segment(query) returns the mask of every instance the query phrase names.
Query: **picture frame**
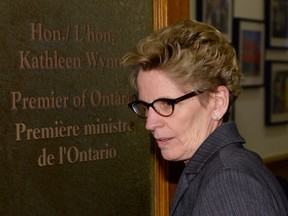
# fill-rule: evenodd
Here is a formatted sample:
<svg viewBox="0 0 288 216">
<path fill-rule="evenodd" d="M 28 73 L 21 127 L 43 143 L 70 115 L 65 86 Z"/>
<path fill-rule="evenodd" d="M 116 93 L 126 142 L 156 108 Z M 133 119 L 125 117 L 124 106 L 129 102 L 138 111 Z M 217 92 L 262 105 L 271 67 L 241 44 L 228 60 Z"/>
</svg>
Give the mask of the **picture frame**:
<svg viewBox="0 0 288 216">
<path fill-rule="evenodd" d="M 224 36 L 230 43 L 232 40 L 233 27 L 232 29 L 233 22 L 233 16 L 234 0 L 196 0 L 196 19 L 200 21 L 211 25 L 217 28 Z"/>
<path fill-rule="evenodd" d="M 238 56 L 239 62 L 239 66 L 241 71 L 244 75 L 243 87 L 260 87 L 264 85 L 264 70 L 265 48 L 265 26 L 263 20 L 255 20 L 247 19 L 235 18 L 233 22 L 233 44 L 235 47 Z"/>
<path fill-rule="evenodd" d="M 265 66 L 266 69 L 265 74 L 266 85 L 265 88 L 265 121 L 266 125 L 271 125 L 288 124 L 288 61 L 266 61 Z"/>
<path fill-rule="evenodd" d="M 288 47 L 288 0 L 265 0 L 265 18 L 267 22 L 266 33 L 266 47 L 268 48 L 283 49 L 287 49 Z"/>
</svg>

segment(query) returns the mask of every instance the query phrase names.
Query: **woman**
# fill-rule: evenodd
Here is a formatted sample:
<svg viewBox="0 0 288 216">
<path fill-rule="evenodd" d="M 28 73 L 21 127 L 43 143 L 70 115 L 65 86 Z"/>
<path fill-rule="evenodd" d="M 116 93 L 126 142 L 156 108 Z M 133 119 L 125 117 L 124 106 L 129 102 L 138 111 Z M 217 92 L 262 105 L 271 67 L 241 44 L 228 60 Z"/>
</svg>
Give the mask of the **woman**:
<svg viewBox="0 0 288 216">
<path fill-rule="evenodd" d="M 235 51 L 218 30 L 211 26 L 195 21 L 185 21 L 158 31 L 140 41 L 134 50 L 126 54 L 123 59 L 124 65 L 132 67 L 131 81 L 138 92 L 139 100 L 129 103 L 130 108 L 141 118 L 146 118 L 146 127 L 153 135 L 164 159 L 171 161 L 183 161 L 186 165 L 178 183 L 171 209 L 170 215 L 176 216 L 185 215 L 230 215 L 265 215 L 273 216 L 287 215 L 287 202 L 284 192 L 275 178 L 256 154 L 245 149 L 243 145 L 245 141 L 239 134 L 234 122 L 228 122 L 229 116 L 229 108 L 240 93 L 242 76 L 239 70 Z"/>
</svg>

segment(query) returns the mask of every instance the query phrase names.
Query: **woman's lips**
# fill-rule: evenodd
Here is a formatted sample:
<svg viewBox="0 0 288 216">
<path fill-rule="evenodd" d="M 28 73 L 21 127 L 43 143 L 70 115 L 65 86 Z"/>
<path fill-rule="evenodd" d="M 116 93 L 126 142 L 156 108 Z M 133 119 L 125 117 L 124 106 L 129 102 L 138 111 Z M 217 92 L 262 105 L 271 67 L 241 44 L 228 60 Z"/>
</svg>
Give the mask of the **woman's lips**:
<svg viewBox="0 0 288 216">
<path fill-rule="evenodd" d="M 168 144 L 172 138 L 159 138 L 157 139 L 156 140 L 156 141 L 159 147 L 160 148 L 165 146 L 168 145 Z"/>
</svg>

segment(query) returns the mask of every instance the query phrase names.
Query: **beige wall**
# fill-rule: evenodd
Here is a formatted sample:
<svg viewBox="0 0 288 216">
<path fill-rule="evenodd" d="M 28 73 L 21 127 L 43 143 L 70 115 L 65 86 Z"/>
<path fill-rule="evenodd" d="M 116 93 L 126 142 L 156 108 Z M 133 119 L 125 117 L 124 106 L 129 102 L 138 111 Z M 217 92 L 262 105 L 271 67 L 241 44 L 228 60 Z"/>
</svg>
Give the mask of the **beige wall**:
<svg viewBox="0 0 288 216">
<path fill-rule="evenodd" d="M 265 126 L 264 118 L 265 114 L 265 90 L 263 86 L 259 88 L 251 89 L 244 89 L 236 104 L 235 117 L 240 132 L 247 142 L 247 148 L 256 151 L 265 160 L 273 160 L 279 157 L 288 156 L 288 124 L 279 126 Z M 264 9 L 264 0 L 234 0 L 234 17 L 261 20 L 265 20 Z M 288 51 L 266 50 L 266 60 L 284 60 L 288 61 Z M 195 19 L 195 0 L 190 0 L 190 9 L 191 19 Z"/>
</svg>

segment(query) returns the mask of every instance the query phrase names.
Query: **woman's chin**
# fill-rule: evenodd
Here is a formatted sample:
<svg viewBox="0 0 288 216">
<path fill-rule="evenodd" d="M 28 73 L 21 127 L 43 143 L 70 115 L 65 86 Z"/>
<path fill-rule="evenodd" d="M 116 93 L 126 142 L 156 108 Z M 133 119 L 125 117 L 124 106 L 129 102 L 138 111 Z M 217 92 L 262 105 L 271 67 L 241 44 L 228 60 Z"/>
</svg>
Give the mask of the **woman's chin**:
<svg viewBox="0 0 288 216">
<path fill-rule="evenodd" d="M 171 152 L 173 151 L 161 150 L 161 154 L 164 159 L 168 161 L 177 161 L 181 160 L 179 159 L 179 155 L 175 154 L 175 151 Z"/>
</svg>

